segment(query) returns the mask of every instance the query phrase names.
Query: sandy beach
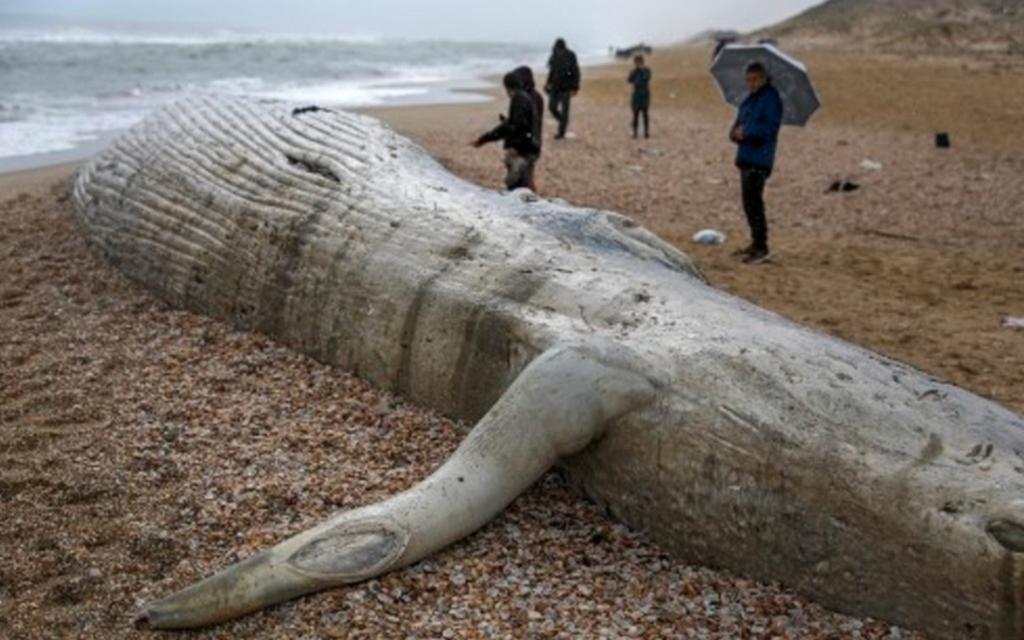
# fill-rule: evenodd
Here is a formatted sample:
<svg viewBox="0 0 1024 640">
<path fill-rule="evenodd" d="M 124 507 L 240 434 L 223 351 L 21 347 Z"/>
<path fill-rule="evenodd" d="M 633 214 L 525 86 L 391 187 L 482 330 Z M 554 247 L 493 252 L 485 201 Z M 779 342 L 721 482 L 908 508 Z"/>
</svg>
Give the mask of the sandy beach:
<svg viewBox="0 0 1024 640">
<path fill-rule="evenodd" d="M 0 176 L 0 574 L 0 638 L 148 638 L 130 623 L 140 602 L 176 589 L 343 509 L 377 500 L 417 482 L 453 452 L 465 427 L 257 336 L 166 305 L 129 281 L 87 245 L 79 231 L 67 190 L 74 164 Z M 1017 131 L 1024 118 L 1024 69 L 997 62 L 808 55 L 826 108 L 807 130 L 786 130 L 767 198 L 775 258 L 767 265 L 746 268 L 728 255 L 747 240 L 726 131 L 731 115 L 704 74 L 707 51 L 656 53 L 651 140 L 631 140 L 624 65 L 592 69 L 574 109 L 573 139 L 547 142 L 539 171 L 541 195 L 627 214 L 692 255 L 714 284 L 780 314 L 907 363 L 1024 412 L 1024 331 L 1003 327 L 1004 318 L 1024 315 L 1024 147 Z M 299 600 L 187 638 L 917 638 L 913 631 L 830 612 L 785 588 L 678 562 L 575 495 L 553 472 L 480 533 L 409 569 L 367 583 Z M 469 180 L 497 189 L 502 178 L 499 148 L 472 149 L 468 143 L 496 121 L 503 103 L 382 109 L 373 113 L 422 144 L 449 169 Z M 728 233 L 726 247 L 696 247 L 689 237 L 708 226 Z M 835 178 L 853 179 L 862 189 L 848 194 L 825 193 Z M 934 148 L 936 131 L 952 133 L 953 149 Z"/>
</svg>

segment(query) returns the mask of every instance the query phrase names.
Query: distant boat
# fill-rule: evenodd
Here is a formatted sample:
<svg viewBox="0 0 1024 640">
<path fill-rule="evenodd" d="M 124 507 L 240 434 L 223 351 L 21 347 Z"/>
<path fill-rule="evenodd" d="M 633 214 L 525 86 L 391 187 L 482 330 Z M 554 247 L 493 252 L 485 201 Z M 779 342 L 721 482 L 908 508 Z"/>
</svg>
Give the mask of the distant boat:
<svg viewBox="0 0 1024 640">
<path fill-rule="evenodd" d="M 643 43 L 640 43 L 627 48 L 616 49 L 614 53 L 616 58 L 625 59 L 631 58 L 637 55 L 648 55 L 654 52 L 652 47 Z"/>
</svg>

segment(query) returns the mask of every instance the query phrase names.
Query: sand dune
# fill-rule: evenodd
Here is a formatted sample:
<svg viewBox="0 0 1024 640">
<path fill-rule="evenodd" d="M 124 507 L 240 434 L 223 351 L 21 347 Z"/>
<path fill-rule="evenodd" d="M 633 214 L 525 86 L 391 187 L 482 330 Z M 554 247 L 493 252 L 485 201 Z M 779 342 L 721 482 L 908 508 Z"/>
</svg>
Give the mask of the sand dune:
<svg viewBox="0 0 1024 640">
<path fill-rule="evenodd" d="M 1024 54 L 1024 4 L 1017 0 L 902 0 L 895 2 L 884 0 L 830 0 L 778 25 L 760 31 L 755 35 L 776 37 L 792 45 L 813 46 L 863 51 L 886 51 L 934 53 L 955 53 Z"/>
</svg>

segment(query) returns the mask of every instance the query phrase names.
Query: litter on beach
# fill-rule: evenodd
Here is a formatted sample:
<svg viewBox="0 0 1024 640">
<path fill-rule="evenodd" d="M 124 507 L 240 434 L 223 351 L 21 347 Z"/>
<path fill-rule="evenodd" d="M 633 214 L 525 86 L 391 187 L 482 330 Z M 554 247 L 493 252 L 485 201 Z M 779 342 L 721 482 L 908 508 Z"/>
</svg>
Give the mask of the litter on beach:
<svg viewBox="0 0 1024 640">
<path fill-rule="evenodd" d="M 826 192 L 827 193 L 847 193 L 859 190 L 861 188 L 860 184 L 848 179 L 839 179 L 832 182 Z"/>
<path fill-rule="evenodd" d="M 1015 317 L 1011 316 L 1004 319 L 1002 325 L 1003 327 L 1013 329 L 1024 329 L 1024 317 Z"/>
<path fill-rule="evenodd" d="M 860 168 L 871 171 L 881 171 L 884 167 L 883 163 L 874 160 L 868 159 L 864 159 L 860 164 Z"/>
<path fill-rule="evenodd" d="M 700 231 L 694 235 L 692 241 L 697 244 L 712 246 L 719 246 L 725 243 L 727 236 L 723 233 L 719 231 L 711 229 L 706 229 Z"/>
</svg>

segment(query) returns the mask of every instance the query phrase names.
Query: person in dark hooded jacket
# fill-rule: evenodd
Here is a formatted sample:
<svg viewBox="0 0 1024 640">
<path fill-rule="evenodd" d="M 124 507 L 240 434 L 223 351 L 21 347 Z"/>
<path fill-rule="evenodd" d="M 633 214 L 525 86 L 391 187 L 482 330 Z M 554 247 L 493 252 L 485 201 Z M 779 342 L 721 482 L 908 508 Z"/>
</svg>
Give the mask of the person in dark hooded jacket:
<svg viewBox="0 0 1024 640">
<path fill-rule="evenodd" d="M 514 71 L 504 75 L 503 84 L 510 99 L 508 116 L 502 116 L 498 126 L 478 138 L 472 145 L 478 148 L 490 142 L 502 140 L 506 151 L 505 163 L 507 171 L 505 182 L 507 189 L 529 188 L 533 169 L 540 152 L 540 145 L 535 136 L 537 131 L 535 102 L 525 90 L 519 77 Z"/>
<path fill-rule="evenodd" d="M 634 68 L 629 75 L 627 81 L 634 86 L 631 98 L 631 105 L 633 113 L 632 128 L 634 138 L 638 138 L 640 120 L 642 116 L 645 139 L 649 137 L 649 110 L 651 97 L 650 86 L 652 75 L 650 68 L 646 66 L 644 57 L 638 54 L 634 59 Z"/>
<path fill-rule="evenodd" d="M 543 118 L 545 106 L 545 101 L 543 95 L 536 89 L 535 78 L 532 69 L 528 66 L 520 66 L 513 70 L 513 72 L 519 80 L 522 88 L 530 97 L 534 104 L 535 110 L 537 116 L 536 123 L 535 139 L 539 147 L 542 145 Z"/>
<path fill-rule="evenodd" d="M 529 188 L 537 192 L 534 176 L 537 162 L 541 154 L 543 145 L 543 121 L 545 110 L 545 101 L 541 93 L 537 91 L 533 72 L 529 66 L 521 66 L 512 71 L 519 79 L 523 89 L 530 97 L 534 104 L 535 120 L 534 140 L 537 146 L 537 159 L 531 165 L 529 180 Z"/>
<path fill-rule="evenodd" d="M 549 73 L 545 87 L 545 91 L 549 94 L 549 109 L 559 124 L 555 139 L 564 139 L 569 123 L 571 99 L 579 92 L 581 76 L 576 54 L 568 48 L 564 40 L 560 38 L 555 43 L 548 64 Z"/>
</svg>

